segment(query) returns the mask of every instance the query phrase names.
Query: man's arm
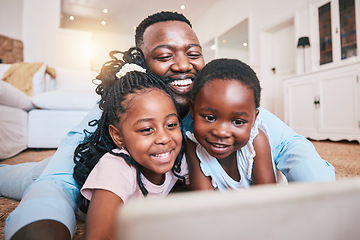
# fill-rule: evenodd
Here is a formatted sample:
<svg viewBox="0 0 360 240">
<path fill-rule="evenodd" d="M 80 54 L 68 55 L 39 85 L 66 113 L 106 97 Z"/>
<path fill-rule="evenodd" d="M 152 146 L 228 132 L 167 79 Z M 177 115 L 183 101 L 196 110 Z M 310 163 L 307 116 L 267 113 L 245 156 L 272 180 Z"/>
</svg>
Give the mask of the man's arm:
<svg viewBox="0 0 360 240">
<path fill-rule="evenodd" d="M 297 134 L 297 133 L 277 117 L 269 111 L 263 108 L 260 108 L 259 118 L 263 119 L 269 131 L 269 138 L 273 159 L 277 169 L 281 171 L 286 177 L 288 181 L 307 181 L 311 182 L 316 181 L 335 181 L 335 169 L 331 164 L 321 158 L 313 145 L 309 140 L 302 136 Z"/>
<path fill-rule="evenodd" d="M 31 234 L 36 235 L 37 239 L 42 236 L 46 239 L 59 239 L 58 236 L 73 236 L 76 228 L 76 220 L 74 212 L 77 209 L 76 200 L 79 193 L 79 187 L 73 177 L 74 160 L 73 162 L 74 151 L 77 146 L 84 138 L 84 128 L 93 133 L 96 127 L 92 127 L 88 126 L 88 122 L 95 119 L 99 119 L 101 112 L 97 104 L 80 124 L 71 131 L 68 134 L 36 181 L 30 185 L 21 202 L 8 218 L 4 229 L 5 239 L 9 239 L 13 236 L 22 239 L 32 239 Z"/>
</svg>

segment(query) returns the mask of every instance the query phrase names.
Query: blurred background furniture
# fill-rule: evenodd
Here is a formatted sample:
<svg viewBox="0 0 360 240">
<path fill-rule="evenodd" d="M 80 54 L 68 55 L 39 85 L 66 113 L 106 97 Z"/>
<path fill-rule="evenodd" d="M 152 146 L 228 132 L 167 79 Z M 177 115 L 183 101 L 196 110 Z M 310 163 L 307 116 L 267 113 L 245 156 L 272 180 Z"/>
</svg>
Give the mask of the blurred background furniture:
<svg viewBox="0 0 360 240">
<path fill-rule="evenodd" d="M 95 92 L 96 85 L 91 81 L 96 78 L 97 73 L 93 71 L 78 70 L 55 67 L 51 68 L 44 63 L 22 63 L 22 57 L 11 58 L 8 53 L 0 67 L 0 159 L 8 158 L 17 154 L 27 148 L 57 148 L 65 135 L 85 117 L 98 100 L 99 96 Z M 7 52 L 11 52 L 10 47 L 21 45 L 22 44 L 7 44 Z M 31 70 L 31 74 L 23 68 L 24 66 Z M 30 86 L 25 92 L 24 84 Z M 0 59 L 5 56 L 0 54 Z M 9 41 L 10 37 L 5 40 Z"/>
</svg>

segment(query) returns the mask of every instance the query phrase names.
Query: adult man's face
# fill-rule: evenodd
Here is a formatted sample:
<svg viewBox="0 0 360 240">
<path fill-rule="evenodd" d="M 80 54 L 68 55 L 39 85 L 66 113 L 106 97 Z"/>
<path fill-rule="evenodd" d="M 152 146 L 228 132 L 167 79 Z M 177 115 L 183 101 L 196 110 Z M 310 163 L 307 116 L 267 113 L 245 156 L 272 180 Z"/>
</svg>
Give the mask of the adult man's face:
<svg viewBox="0 0 360 240">
<path fill-rule="evenodd" d="M 188 112 L 189 94 L 194 79 L 197 74 L 204 66 L 204 60 L 202 54 L 202 49 L 195 33 L 186 23 L 179 21 L 168 21 L 153 24 L 146 29 L 143 36 L 143 43 L 140 47 L 144 54 L 147 65 L 152 72 L 159 76 L 171 79 L 169 86 L 180 109 L 182 117 Z"/>
</svg>

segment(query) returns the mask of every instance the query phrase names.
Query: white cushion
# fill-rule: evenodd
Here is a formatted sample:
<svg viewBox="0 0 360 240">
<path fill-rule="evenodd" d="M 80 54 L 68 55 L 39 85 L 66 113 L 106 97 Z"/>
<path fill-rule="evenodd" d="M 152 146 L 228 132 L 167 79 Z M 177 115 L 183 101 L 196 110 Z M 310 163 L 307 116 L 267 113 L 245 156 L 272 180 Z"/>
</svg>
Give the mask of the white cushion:
<svg viewBox="0 0 360 240">
<path fill-rule="evenodd" d="M 0 159 L 3 159 L 11 157 L 19 153 L 27 148 L 27 113 L 23 110 L 16 108 L 4 106 L 0 106 L 0 110 L 1 114 L 0 115 Z"/>
<path fill-rule="evenodd" d="M 94 92 L 90 91 L 73 91 L 57 90 L 55 91 L 50 91 L 39 94 L 33 97 L 32 102 L 35 107 L 44 109 L 63 110 L 90 110 L 99 99 L 100 101 L 100 96 Z"/>
<path fill-rule="evenodd" d="M 69 69 L 61 68 L 55 68 L 56 72 L 56 89 L 59 90 L 72 90 L 91 91 L 95 91 L 96 85 L 92 82 L 93 78 L 94 80 L 98 74 L 97 72 L 91 71 L 86 71 Z"/>
<path fill-rule="evenodd" d="M 6 82 L 0 80 L 0 105 L 1 105 L 18 108 L 25 110 L 29 110 L 33 108 L 33 105 L 31 101 L 31 98 L 25 94 L 25 93 Z"/>
<path fill-rule="evenodd" d="M 0 64 L 0 78 L 1 80 L 4 74 L 8 69 L 11 65 L 12 64 Z"/>
<path fill-rule="evenodd" d="M 43 92 L 45 91 L 45 85 L 46 81 L 45 78 L 46 64 L 43 64 L 35 74 L 34 73 L 33 80 L 33 90 L 32 94 L 33 96 Z"/>
<path fill-rule="evenodd" d="M 34 95 L 44 92 L 46 87 L 45 85 L 46 83 L 46 73 L 45 75 L 46 68 L 46 64 L 43 64 L 39 69 L 34 75 L 32 80 L 33 86 L 32 96 L 33 95 Z M 0 64 L 0 79 L 2 79 L 4 74 L 8 69 L 11 65 L 12 64 Z"/>
</svg>

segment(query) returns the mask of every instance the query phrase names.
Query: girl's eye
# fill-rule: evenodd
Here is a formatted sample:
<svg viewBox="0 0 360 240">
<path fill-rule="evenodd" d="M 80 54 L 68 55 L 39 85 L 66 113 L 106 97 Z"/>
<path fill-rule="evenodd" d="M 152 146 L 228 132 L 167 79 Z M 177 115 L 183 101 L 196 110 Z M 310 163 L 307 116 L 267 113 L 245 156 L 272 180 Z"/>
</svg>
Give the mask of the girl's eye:
<svg viewBox="0 0 360 240">
<path fill-rule="evenodd" d="M 178 123 L 171 123 L 166 126 L 170 129 L 173 129 L 177 127 L 178 125 Z"/>
<path fill-rule="evenodd" d="M 152 132 L 154 130 L 151 128 L 143 128 L 145 129 L 141 129 L 140 132 L 143 133 L 148 134 Z"/>
<path fill-rule="evenodd" d="M 233 119 L 233 124 L 237 127 L 241 126 L 246 123 L 244 120 L 239 119 L 235 119 L 234 121 Z"/>
<path fill-rule="evenodd" d="M 203 116 L 203 118 L 210 122 L 214 122 L 216 120 L 215 116 L 211 115 L 207 115 Z"/>
</svg>

